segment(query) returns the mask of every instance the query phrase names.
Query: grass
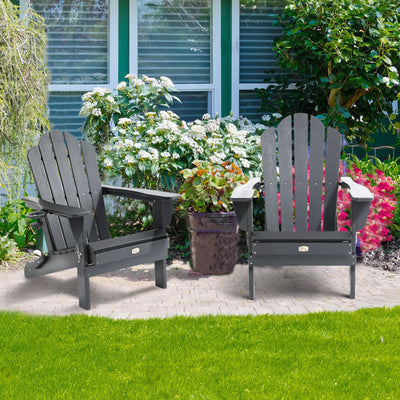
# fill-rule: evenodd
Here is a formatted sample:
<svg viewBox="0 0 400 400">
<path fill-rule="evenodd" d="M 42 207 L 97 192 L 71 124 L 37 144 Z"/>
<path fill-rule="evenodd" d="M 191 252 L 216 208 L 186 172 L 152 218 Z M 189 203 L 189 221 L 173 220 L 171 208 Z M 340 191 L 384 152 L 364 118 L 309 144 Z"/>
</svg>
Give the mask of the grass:
<svg viewBox="0 0 400 400">
<path fill-rule="evenodd" d="M 41 317 L 9 312 L 0 313 L 0 399 L 247 399 L 400 399 L 400 306 L 390 309 L 369 309 L 350 313 L 328 312 L 296 316 L 214 317 L 158 319 L 126 321 L 76 315 L 64 317 Z"/>
</svg>

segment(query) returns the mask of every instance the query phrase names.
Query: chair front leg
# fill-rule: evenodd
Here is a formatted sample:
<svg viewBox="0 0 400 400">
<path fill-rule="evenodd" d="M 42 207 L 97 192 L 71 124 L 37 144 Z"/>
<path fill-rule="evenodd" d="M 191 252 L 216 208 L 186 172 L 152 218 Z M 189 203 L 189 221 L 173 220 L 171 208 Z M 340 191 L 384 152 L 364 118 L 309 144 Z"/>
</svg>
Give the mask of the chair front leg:
<svg viewBox="0 0 400 400">
<path fill-rule="evenodd" d="M 155 262 L 155 282 L 156 286 L 164 289 L 167 288 L 166 266 L 166 260 L 160 260 Z"/>
</svg>

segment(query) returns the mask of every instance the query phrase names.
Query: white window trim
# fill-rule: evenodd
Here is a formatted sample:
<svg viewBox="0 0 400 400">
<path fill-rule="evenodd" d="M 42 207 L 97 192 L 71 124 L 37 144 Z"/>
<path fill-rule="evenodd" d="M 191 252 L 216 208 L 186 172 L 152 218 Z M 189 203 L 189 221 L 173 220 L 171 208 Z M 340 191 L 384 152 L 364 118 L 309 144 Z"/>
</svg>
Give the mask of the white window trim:
<svg viewBox="0 0 400 400">
<path fill-rule="evenodd" d="M 106 86 L 113 90 L 117 86 L 118 82 L 118 6 L 119 0 L 109 0 L 109 23 L 108 32 L 109 30 L 108 39 L 108 83 L 88 84 L 50 84 L 48 88 L 49 92 L 85 92 L 93 90 L 94 86 Z M 22 11 L 26 11 L 29 0 L 21 0 L 20 5 Z"/>
<path fill-rule="evenodd" d="M 211 61 L 212 65 L 211 78 L 211 82 L 207 84 L 176 84 L 176 89 L 183 92 L 193 92 L 206 91 L 210 93 L 209 100 L 208 111 L 212 116 L 217 113 L 221 113 L 221 29 L 221 0 L 212 0 L 212 15 L 211 20 L 212 50 Z M 129 0 L 129 17 L 130 21 L 129 26 L 129 69 L 130 73 L 138 74 L 138 14 L 137 10 L 138 4 L 137 0 Z"/>
</svg>

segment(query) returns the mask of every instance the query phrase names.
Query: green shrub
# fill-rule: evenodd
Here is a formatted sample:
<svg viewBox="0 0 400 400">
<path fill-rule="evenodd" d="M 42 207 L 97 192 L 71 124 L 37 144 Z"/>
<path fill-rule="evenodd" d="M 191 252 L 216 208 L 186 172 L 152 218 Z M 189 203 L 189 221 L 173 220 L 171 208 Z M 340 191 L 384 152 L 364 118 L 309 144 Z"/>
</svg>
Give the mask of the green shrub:
<svg viewBox="0 0 400 400">
<path fill-rule="evenodd" d="M 361 143 L 365 143 L 373 132 L 386 131 L 388 126 L 399 130 L 400 124 L 393 121 L 394 117 L 388 118 L 392 113 L 392 102 L 398 98 L 400 91 L 400 83 L 398 67 L 400 63 L 400 3 L 383 0 L 332 0 L 328 1 L 316 0 L 287 0 L 286 5 L 277 22 L 282 31 L 274 46 L 278 59 L 279 73 L 267 70 L 267 82 L 276 83 L 258 91 L 265 111 L 270 113 L 279 112 L 284 115 L 294 112 L 305 112 L 319 116 L 326 126 L 336 126 L 351 139 L 357 138 Z"/>
</svg>

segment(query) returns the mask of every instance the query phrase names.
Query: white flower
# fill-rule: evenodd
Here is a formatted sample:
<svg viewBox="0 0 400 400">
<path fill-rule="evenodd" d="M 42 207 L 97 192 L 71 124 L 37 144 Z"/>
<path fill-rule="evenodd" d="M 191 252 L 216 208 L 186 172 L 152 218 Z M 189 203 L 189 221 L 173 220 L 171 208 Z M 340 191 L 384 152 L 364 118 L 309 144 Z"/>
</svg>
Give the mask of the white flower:
<svg viewBox="0 0 400 400">
<path fill-rule="evenodd" d="M 120 118 L 118 121 L 118 125 L 130 124 L 133 121 L 129 118 Z"/>
<path fill-rule="evenodd" d="M 100 95 L 100 96 L 104 96 L 103 95 L 111 93 L 111 90 L 107 88 L 106 88 L 97 87 L 93 89 L 93 93 L 96 93 Z"/>
<path fill-rule="evenodd" d="M 134 142 L 130 139 L 126 139 L 124 143 L 124 146 L 128 148 L 130 148 L 134 146 Z"/>
<path fill-rule="evenodd" d="M 125 89 L 126 85 L 126 82 L 124 81 L 122 81 L 117 85 L 116 90 L 120 91 L 124 89 Z"/>
<path fill-rule="evenodd" d="M 210 132 L 218 132 L 218 131 L 220 127 L 219 122 L 214 120 L 211 120 L 210 122 L 205 125 L 205 129 Z"/>
<path fill-rule="evenodd" d="M 267 114 L 266 114 L 262 116 L 261 119 L 266 122 L 269 122 L 271 119 L 271 115 Z"/>
<path fill-rule="evenodd" d="M 157 133 L 156 132 L 154 129 L 148 129 L 146 132 L 148 135 L 153 136 Z"/>
<path fill-rule="evenodd" d="M 170 153 L 168 151 L 164 151 L 160 153 L 161 157 L 167 158 L 171 157 Z"/>
<path fill-rule="evenodd" d="M 153 143 L 151 144 L 156 144 L 161 142 L 162 139 L 158 136 L 154 136 L 151 141 Z"/>
<path fill-rule="evenodd" d="M 82 98 L 81 96 L 82 101 L 86 101 L 90 100 L 93 93 L 94 92 L 88 92 L 84 94 L 83 93 Z"/>
<path fill-rule="evenodd" d="M 201 125 L 196 125 L 192 126 L 190 131 L 194 133 L 194 137 L 198 140 L 201 139 L 205 139 L 206 137 L 206 132 L 205 128 Z"/>
<path fill-rule="evenodd" d="M 167 77 L 163 76 L 161 76 L 160 79 L 161 85 L 165 88 L 167 89 L 174 88 L 174 85 L 171 79 Z"/>
<path fill-rule="evenodd" d="M 243 148 L 236 146 L 232 146 L 232 148 L 231 148 L 234 153 L 238 156 L 246 157 L 247 156 L 246 152 Z"/>
<path fill-rule="evenodd" d="M 242 159 L 241 161 L 243 169 L 244 168 L 249 168 L 250 166 L 250 162 L 246 159 Z"/>
<path fill-rule="evenodd" d="M 162 110 L 162 112 L 161 110 L 159 114 L 161 118 L 161 119 L 165 120 L 166 119 L 170 119 L 170 116 L 168 112 Z"/>
<path fill-rule="evenodd" d="M 159 153 L 158 153 L 157 149 L 152 148 L 148 149 L 150 150 L 150 159 L 154 161 L 158 161 L 159 157 Z"/>
<path fill-rule="evenodd" d="M 234 134 L 237 132 L 237 128 L 234 124 L 230 123 L 228 123 L 226 127 L 226 128 L 229 133 Z"/>
<path fill-rule="evenodd" d="M 128 154 L 129 155 L 126 155 L 124 159 L 124 163 L 128 164 L 129 165 L 133 164 L 135 161 L 135 160 L 132 156 Z"/>
<path fill-rule="evenodd" d="M 215 152 L 214 155 L 219 158 L 223 160 L 227 157 L 226 156 L 224 152 Z"/>
<path fill-rule="evenodd" d="M 92 114 L 95 116 L 101 116 L 102 114 L 101 109 L 99 108 L 95 108 L 92 110 Z"/>
<path fill-rule="evenodd" d="M 142 159 L 149 159 L 151 157 L 150 153 L 144 150 L 140 150 L 138 154 L 139 158 Z"/>
<path fill-rule="evenodd" d="M 111 168 L 113 165 L 113 161 L 109 158 L 105 158 L 103 162 L 103 165 L 107 168 Z"/>
<path fill-rule="evenodd" d="M 180 157 L 181 156 L 177 153 L 175 151 L 172 155 L 172 158 L 175 159 L 179 159 Z"/>
<path fill-rule="evenodd" d="M 274 113 L 271 115 L 275 118 L 282 118 L 282 115 L 279 113 Z"/>
<path fill-rule="evenodd" d="M 207 113 L 203 115 L 202 119 L 205 120 L 209 120 L 211 117 L 209 113 Z"/>
<path fill-rule="evenodd" d="M 142 144 L 138 142 L 137 141 L 134 145 L 134 146 L 136 149 L 140 149 L 142 146 Z"/>
<path fill-rule="evenodd" d="M 133 79 L 133 80 L 138 78 L 137 75 L 129 73 L 130 74 L 128 74 L 124 77 L 131 80 Z"/>
<path fill-rule="evenodd" d="M 123 135 L 127 134 L 126 133 L 126 130 L 124 129 L 119 129 L 119 132 Z"/>
<path fill-rule="evenodd" d="M 256 129 L 259 130 L 264 130 L 268 128 L 265 126 L 265 125 L 257 123 L 255 126 Z"/>
<path fill-rule="evenodd" d="M 219 158 L 214 155 L 210 157 L 210 160 L 212 164 L 220 164 L 222 163 L 222 159 Z"/>
<path fill-rule="evenodd" d="M 98 104 L 95 102 L 90 102 L 88 101 L 84 103 L 83 104 L 80 111 L 80 115 L 83 116 L 87 116 L 91 114 L 91 110 Z"/>
<path fill-rule="evenodd" d="M 114 98 L 110 95 L 106 97 L 106 100 L 111 103 L 115 103 L 115 102 Z"/>
</svg>

